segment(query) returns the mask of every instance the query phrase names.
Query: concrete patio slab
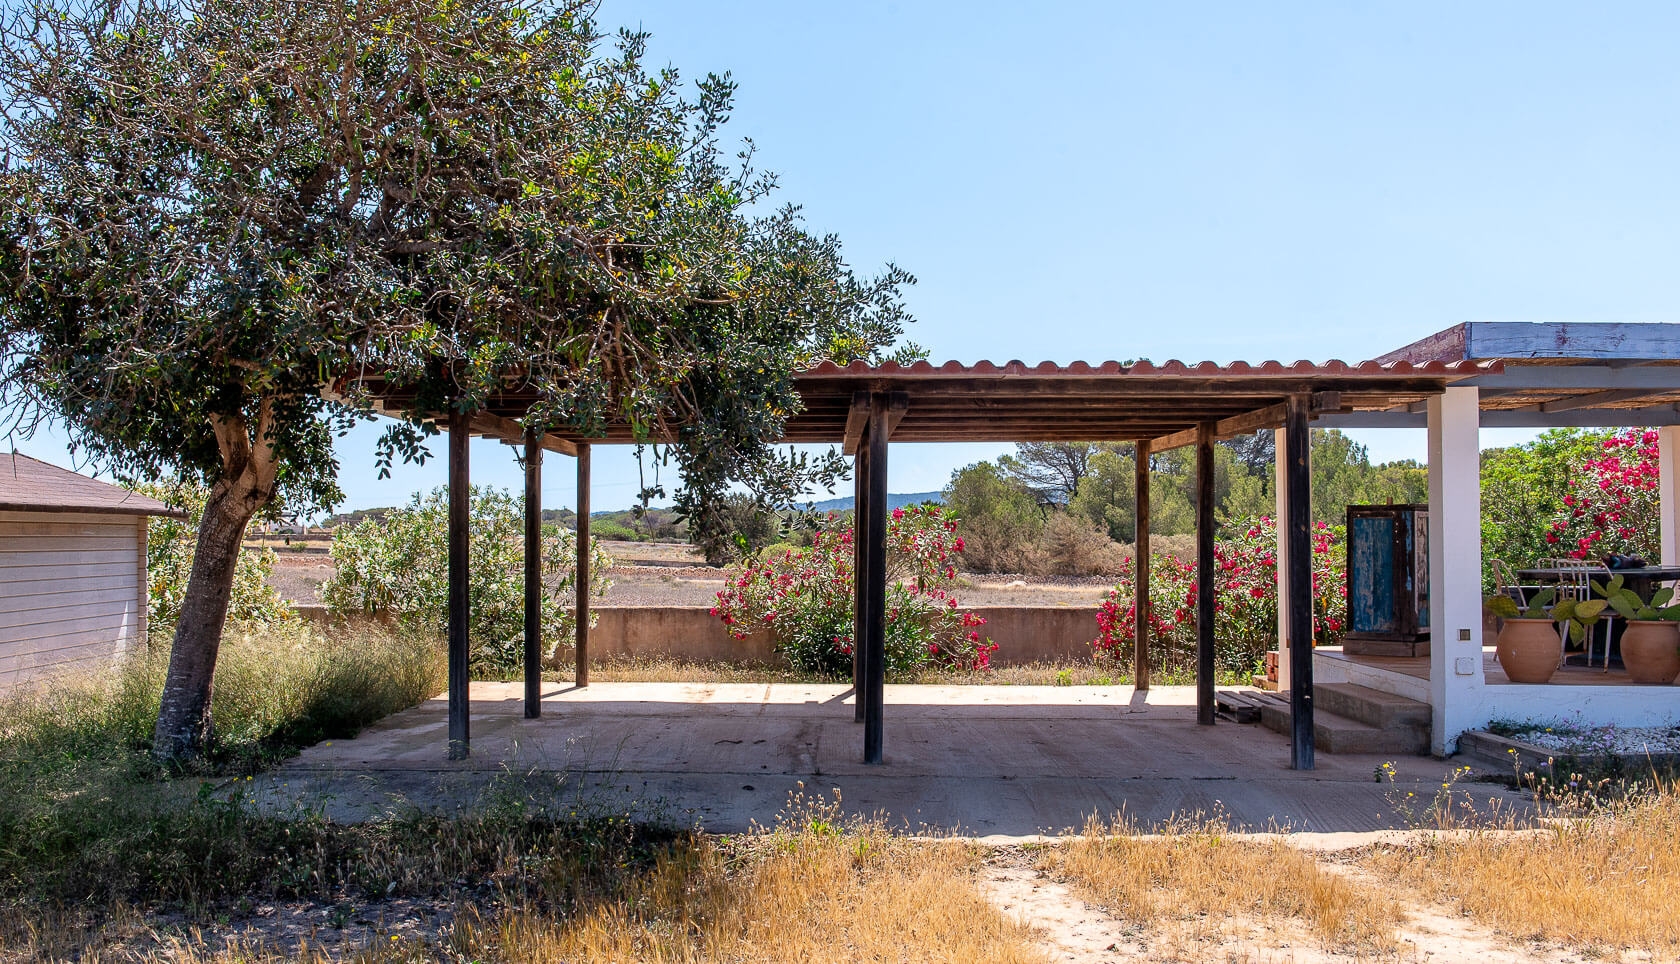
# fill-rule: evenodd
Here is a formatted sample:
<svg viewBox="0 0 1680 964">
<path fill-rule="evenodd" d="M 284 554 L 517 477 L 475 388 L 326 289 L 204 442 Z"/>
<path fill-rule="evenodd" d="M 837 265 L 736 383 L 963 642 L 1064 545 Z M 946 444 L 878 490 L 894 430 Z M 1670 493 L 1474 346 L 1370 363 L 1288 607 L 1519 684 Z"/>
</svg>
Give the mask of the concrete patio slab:
<svg viewBox="0 0 1680 964">
<path fill-rule="evenodd" d="M 1077 829 L 1091 816 L 1107 821 L 1122 813 L 1144 828 L 1186 813 L 1226 812 L 1239 827 L 1327 832 L 1381 830 L 1406 825 L 1391 799 L 1412 790 L 1417 801 L 1431 799 L 1454 763 L 1426 758 L 1319 754 L 1315 771 L 1291 771 L 1287 739 L 1255 725 L 1196 725 L 1193 687 L 1157 687 L 1145 693 L 1115 687 L 887 686 L 885 764 L 865 766 L 849 688 L 842 685 L 598 683 L 582 690 L 559 684 L 545 685 L 541 720 L 523 719 L 521 684 L 474 683 L 472 687 L 472 757 L 458 763 L 445 760 L 446 702 L 441 696 L 380 722 L 357 737 L 313 746 L 255 784 L 256 797 L 270 807 L 317 806 L 337 819 L 363 819 L 408 808 L 451 808 L 470 804 L 500 774 L 551 774 L 545 803 L 623 810 L 725 833 L 771 823 L 795 790 L 826 797 L 837 790 L 847 812 L 880 816 L 892 827 L 983 835 L 1028 836 Z M 1459 783 L 1479 806 L 1522 807 L 1522 798 L 1493 784 Z M 1376 776 L 1385 761 L 1398 767 L 1397 787 Z"/>
</svg>

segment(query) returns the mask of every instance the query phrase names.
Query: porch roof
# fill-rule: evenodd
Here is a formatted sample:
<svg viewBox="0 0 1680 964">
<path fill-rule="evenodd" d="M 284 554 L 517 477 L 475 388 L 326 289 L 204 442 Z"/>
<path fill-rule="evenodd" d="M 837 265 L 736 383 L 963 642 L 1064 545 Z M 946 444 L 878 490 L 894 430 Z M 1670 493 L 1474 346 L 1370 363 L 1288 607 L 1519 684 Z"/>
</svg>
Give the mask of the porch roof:
<svg viewBox="0 0 1680 964">
<path fill-rule="evenodd" d="M 1379 363 L 1499 364 L 1500 368 L 1457 383 L 1478 388 L 1482 427 L 1592 427 L 1680 425 L 1680 324 L 1542 323 L 1467 322 L 1448 329 L 1379 357 Z M 1338 413 L 1326 416 L 1320 424 L 1335 427 L 1423 427 L 1423 405 L 1411 401 L 1379 411 Z"/>
<path fill-rule="evenodd" d="M 928 362 L 836 365 L 827 361 L 795 377 L 803 408 L 788 419 L 781 441 L 795 443 L 841 443 L 849 454 L 858 445 L 871 393 L 890 398 L 890 438 L 896 442 L 1151 440 L 1157 449 L 1190 444 L 1199 425 L 1212 422 L 1221 438 L 1283 425 L 1285 401 L 1292 395 L 1311 396 L 1313 414 L 1385 412 L 1421 404 L 1449 384 L 1499 372 L 1499 362 L 1400 359 L 1388 361 L 1186 363 L 1178 360 L 1027 365 L 1021 361 L 932 364 Z M 514 443 L 523 441 L 522 418 L 537 395 L 518 386 L 492 397 L 471 422 L 473 433 Z M 616 421 L 594 437 L 560 431 L 544 436 L 544 448 L 573 455 L 579 442 L 627 444 L 639 441 L 630 425 Z M 401 411 L 407 401 L 402 390 L 372 377 L 356 381 L 388 410 Z M 646 441 L 670 441 L 669 436 L 656 433 Z"/>
</svg>

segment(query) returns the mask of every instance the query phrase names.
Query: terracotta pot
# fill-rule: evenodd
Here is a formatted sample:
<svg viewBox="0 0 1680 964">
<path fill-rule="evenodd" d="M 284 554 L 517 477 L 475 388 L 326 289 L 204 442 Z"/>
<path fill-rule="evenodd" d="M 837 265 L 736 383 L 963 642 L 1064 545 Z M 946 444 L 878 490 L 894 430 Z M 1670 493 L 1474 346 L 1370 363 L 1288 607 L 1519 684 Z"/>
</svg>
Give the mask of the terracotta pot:
<svg viewBox="0 0 1680 964">
<path fill-rule="evenodd" d="M 1514 683 L 1547 683 L 1557 668 L 1562 653 L 1557 625 L 1549 620 L 1533 619 L 1508 619 L 1496 639 L 1496 656 L 1508 679 Z"/>
<path fill-rule="evenodd" d="M 1680 675 L 1680 623 L 1668 621 L 1637 621 L 1629 620 L 1620 642 L 1623 663 L 1633 683 L 1672 684 Z"/>
</svg>

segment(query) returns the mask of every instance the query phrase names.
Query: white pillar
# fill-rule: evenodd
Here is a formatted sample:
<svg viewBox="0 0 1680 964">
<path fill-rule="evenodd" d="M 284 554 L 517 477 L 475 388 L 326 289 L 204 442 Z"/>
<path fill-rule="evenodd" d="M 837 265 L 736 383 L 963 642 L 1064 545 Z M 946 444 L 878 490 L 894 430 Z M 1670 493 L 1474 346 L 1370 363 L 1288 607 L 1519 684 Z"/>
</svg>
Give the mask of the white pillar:
<svg viewBox="0 0 1680 964">
<path fill-rule="evenodd" d="M 1680 469 L 1675 461 L 1680 450 L 1680 426 L 1663 426 L 1658 429 L 1659 450 L 1660 542 L 1661 563 L 1665 566 L 1680 565 L 1680 526 L 1676 525 L 1677 514 L 1680 510 Z"/>
<path fill-rule="evenodd" d="M 1291 690 L 1291 680 L 1287 601 L 1289 597 L 1287 536 L 1288 528 L 1288 513 L 1284 473 L 1287 432 L 1285 428 L 1274 429 L 1275 457 L 1274 493 L 1275 497 L 1277 597 L 1278 688 L 1281 693 Z"/>
<path fill-rule="evenodd" d="M 1429 496 L 1428 545 L 1431 641 L 1430 684 L 1432 715 L 1431 751 L 1439 757 L 1455 752 L 1458 735 L 1483 721 L 1475 719 L 1484 681 L 1482 658 L 1482 558 L 1479 489 L 1479 393 L 1475 387 L 1448 387 L 1444 394 L 1428 400 L 1428 482 Z"/>
</svg>

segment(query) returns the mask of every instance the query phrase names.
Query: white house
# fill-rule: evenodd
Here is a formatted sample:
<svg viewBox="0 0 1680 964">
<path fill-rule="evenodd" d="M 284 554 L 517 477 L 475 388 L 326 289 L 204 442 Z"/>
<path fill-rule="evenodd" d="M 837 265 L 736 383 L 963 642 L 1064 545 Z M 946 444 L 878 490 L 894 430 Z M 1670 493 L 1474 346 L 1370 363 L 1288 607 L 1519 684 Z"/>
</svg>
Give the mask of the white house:
<svg viewBox="0 0 1680 964">
<path fill-rule="evenodd" d="M 182 514 L 156 500 L 23 455 L 0 453 L 0 689 L 61 671 L 99 672 L 116 656 L 145 643 L 147 604 L 146 549 L 149 516 Z"/>
<path fill-rule="evenodd" d="M 1427 429 L 1429 485 L 1428 551 L 1432 634 L 1430 654 L 1409 659 L 1361 659 L 1332 648 L 1315 652 L 1309 683 L 1353 683 L 1431 706 L 1431 749 L 1439 756 L 1456 751 L 1459 736 L 1497 719 L 1544 719 L 1578 714 L 1585 723 L 1649 726 L 1680 721 L 1680 686 L 1636 685 L 1623 673 L 1561 672 L 1545 685 L 1510 683 L 1493 659 L 1493 639 L 1484 635 L 1481 576 L 1483 563 L 1480 523 L 1480 429 L 1498 427 L 1646 427 L 1658 430 L 1661 455 L 1661 562 L 1680 566 L 1680 324 L 1465 323 L 1380 357 L 1378 363 L 1498 363 L 1499 370 L 1455 381 L 1438 397 L 1384 411 L 1329 413 L 1315 420 L 1315 427 Z M 1291 686 L 1284 657 L 1282 687 Z"/>
</svg>

